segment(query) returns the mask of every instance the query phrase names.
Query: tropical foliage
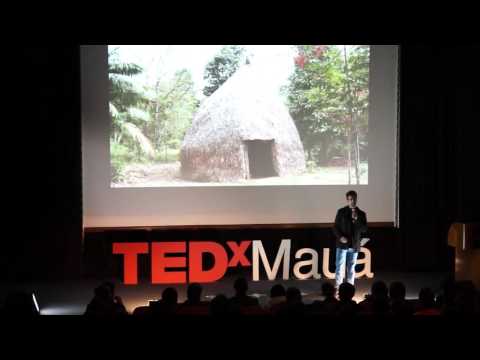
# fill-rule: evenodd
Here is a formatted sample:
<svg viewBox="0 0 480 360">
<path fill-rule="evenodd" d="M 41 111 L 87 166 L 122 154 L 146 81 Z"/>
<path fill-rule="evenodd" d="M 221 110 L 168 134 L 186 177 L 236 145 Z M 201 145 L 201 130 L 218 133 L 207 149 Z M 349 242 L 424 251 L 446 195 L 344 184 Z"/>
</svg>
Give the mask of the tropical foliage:
<svg viewBox="0 0 480 360">
<path fill-rule="evenodd" d="M 348 182 L 352 182 L 353 174 L 357 185 L 360 180 L 361 173 L 360 162 L 366 158 L 368 120 L 369 46 L 347 46 L 301 45 L 296 47 L 297 55 L 294 60 L 296 65 L 295 70 L 291 77 L 287 89 L 289 109 L 298 129 L 311 167 L 326 166 L 335 157 L 343 159 L 348 168 Z"/>
<path fill-rule="evenodd" d="M 133 78 L 142 73 L 143 69 L 139 65 L 119 62 L 117 50 L 113 49 L 109 54 L 110 112 L 112 123 L 110 144 L 112 171 L 112 181 L 122 180 L 122 171 L 128 163 L 138 162 L 168 161 L 166 153 L 171 153 L 171 149 L 178 152 L 183 135 L 190 124 L 194 112 L 199 104 L 194 94 L 192 75 L 186 70 L 177 71 L 172 79 L 158 79 L 154 86 L 146 86 L 139 88 L 134 85 Z"/>
<path fill-rule="evenodd" d="M 205 96 L 209 96 L 217 90 L 226 80 L 232 76 L 242 63 L 248 63 L 249 60 L 243 47 L 232 45 L 234 46 L 224 46 L 220 51 L 207 65 L 205 71 L 204 78 L 207 82 L 207 84 L 204 88 L 203 92 Z"/>
</svg>

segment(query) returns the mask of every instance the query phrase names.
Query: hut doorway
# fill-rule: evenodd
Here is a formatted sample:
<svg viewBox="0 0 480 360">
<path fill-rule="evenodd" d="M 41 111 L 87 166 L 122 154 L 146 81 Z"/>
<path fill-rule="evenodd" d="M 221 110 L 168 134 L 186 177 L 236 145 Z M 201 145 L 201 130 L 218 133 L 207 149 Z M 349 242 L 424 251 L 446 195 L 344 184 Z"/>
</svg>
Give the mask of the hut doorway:
<svg viewBox="0 0 480 360">
<path fill-rule="evenodd" d="M 261 178 L 279 176 L 275 170 L 273 160 L 273 140 L 250 140 L 246 141 L 245 140 L 246 150 L 248 153 L 249 170 L 250 178 Z"/>
</svg>

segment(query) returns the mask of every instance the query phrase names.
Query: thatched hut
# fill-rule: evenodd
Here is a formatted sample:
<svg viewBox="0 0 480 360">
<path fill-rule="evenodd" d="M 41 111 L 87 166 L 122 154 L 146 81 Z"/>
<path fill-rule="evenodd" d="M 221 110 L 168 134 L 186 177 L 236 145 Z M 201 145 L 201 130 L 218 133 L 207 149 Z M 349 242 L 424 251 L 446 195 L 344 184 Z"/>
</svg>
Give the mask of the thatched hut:
<svg viewBox="0 0 480 360">
<path fill-rule="evenodd" d="M 305 170 L 305 153 L 296 126 L 281 98 L 277 94 L 266 87 L 260 73 L 253 70 L 251 66 L 244 65 L 216 91 L 202 103 L 185 136 L 181 149 L 181 169 L 183 178 L 196 181 L 209 181 L 218 182 L 237 181 L 243 179 L 293 175 L 301 173 Z"/>
</svg>

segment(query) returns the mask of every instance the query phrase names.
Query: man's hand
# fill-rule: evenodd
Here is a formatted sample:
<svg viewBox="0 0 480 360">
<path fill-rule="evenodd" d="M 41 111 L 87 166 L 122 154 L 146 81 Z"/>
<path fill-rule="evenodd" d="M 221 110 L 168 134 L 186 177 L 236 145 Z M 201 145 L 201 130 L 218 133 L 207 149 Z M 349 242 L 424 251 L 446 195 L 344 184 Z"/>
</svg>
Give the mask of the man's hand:
<svg viewBox="0 0 480 360">
<path fill-rule="evenodd" d="M 347 238 L 342 236 L 340 239 L 340 242 L 345 244 L 346 243 L 348 242 Z"/>
</svg>

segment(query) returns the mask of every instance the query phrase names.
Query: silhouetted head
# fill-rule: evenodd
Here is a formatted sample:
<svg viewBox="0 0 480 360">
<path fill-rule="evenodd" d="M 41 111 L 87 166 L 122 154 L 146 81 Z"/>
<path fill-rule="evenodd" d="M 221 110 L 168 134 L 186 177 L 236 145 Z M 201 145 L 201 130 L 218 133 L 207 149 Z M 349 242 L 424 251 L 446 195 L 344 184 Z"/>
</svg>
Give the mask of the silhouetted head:
<svg viewBox="0 0 480 360">
<path fill-rule="evenodd" d="M 103 284 L 101 284 L 101 285 L 95 288 L 94 291 L 95 297 L 102 300 L 106 301 L 108 300 L 112 300 L 111 290 L 106 286 Z"/>
<path fill-rule="evenodd" d="M 381 299 L 388 298 L 388 289 L 386 283 L 382 281 L 375 281 L 372 285 L 371 290 L 371 294 L 373 298 L 377 299 Z"/>
<path fill-rule="evenodd" d="M 177 304 L 178 299 L 178 295 L 176 289 L 172 287 L 167 287 L 162 293 L 162 301 L 164 304 L 173 305 Z"/>
<path fill-rule="evenodd" d="M 227 313 L 228 300 L 226 296 L 222 294 L 218 294 L 215 298 L 214 297 L 210 303 L 210 313 L 213 315 L 223 315 Z"/>
<path fill-rule="evenodd" d="M 325 298 L 329 298 L 334 297 L 335 293 L 335 289 L 333 285 L 332 284 L 328 282 L 324 282 L 322 285 L 321 290 L 322 288 L 322 294 Z"/>
<path fill-rule="evenodd" d="M 103 283 L 102 286 L 109 290 L 110 293 L 112 298 L 114 297 L 115 293 L 115 286 L 113 282 L 107 281 Z"/>
<path fill-rule="evenodd" d="M 351 284 L 347 282 L 343 283 L 342 283 L 339 288 L 339 295 L 340 301 L 348 301 L 352 300 L 355 294 L 355 287 Z"/>
<path fill-rule="evenodd" d="M 237 278 L 234 283 L 234 288 L 236 292 L 236 295 L 241 296 L 242 296 L 246 295 L 248 288 L 248 283 L 246 279 L 242 277 L 238 278 Z"/>
<path fill-rule="evenodd" d="M 425 288 L 420 289 L 419 296 L 419 301 L 422 307 L 425 308 L 433 308 L 435 304 L 433 291 L 429 288 Z"/>
<path fill-rule="evenodd" d="M 270 293 L 270 297 L 272 298 L 277 297 L 286 296 L 286 292 L 284 287 L 280 284 L 276 284 L 271 288 Z"/>
<path fill-rule="evenodd" d="M 390 283 L 389 295 L 390 293 L 390 298 L 393 300 L 404 300 L 406 295 L 406 290 L 405 285 L 401 282 L 397 281 Z"/>
<path fill-rule="evenodd" d="M 286 297 L 287 303 L 292 304 L 297 303 L 301 303 L 302 301 L 302 297 L 301 293 L 299 289 L 295 287 L 289 287 L 286 291 Z"/>
<path fill-rule="evenodd" d="M 201 299 L 201 294 L 203 289 L 201 285 L 197 283 L 193 283 L 188 286 L 187 291 L 187 298 L 190 303 L 199 303 Z"/>
</svg>

